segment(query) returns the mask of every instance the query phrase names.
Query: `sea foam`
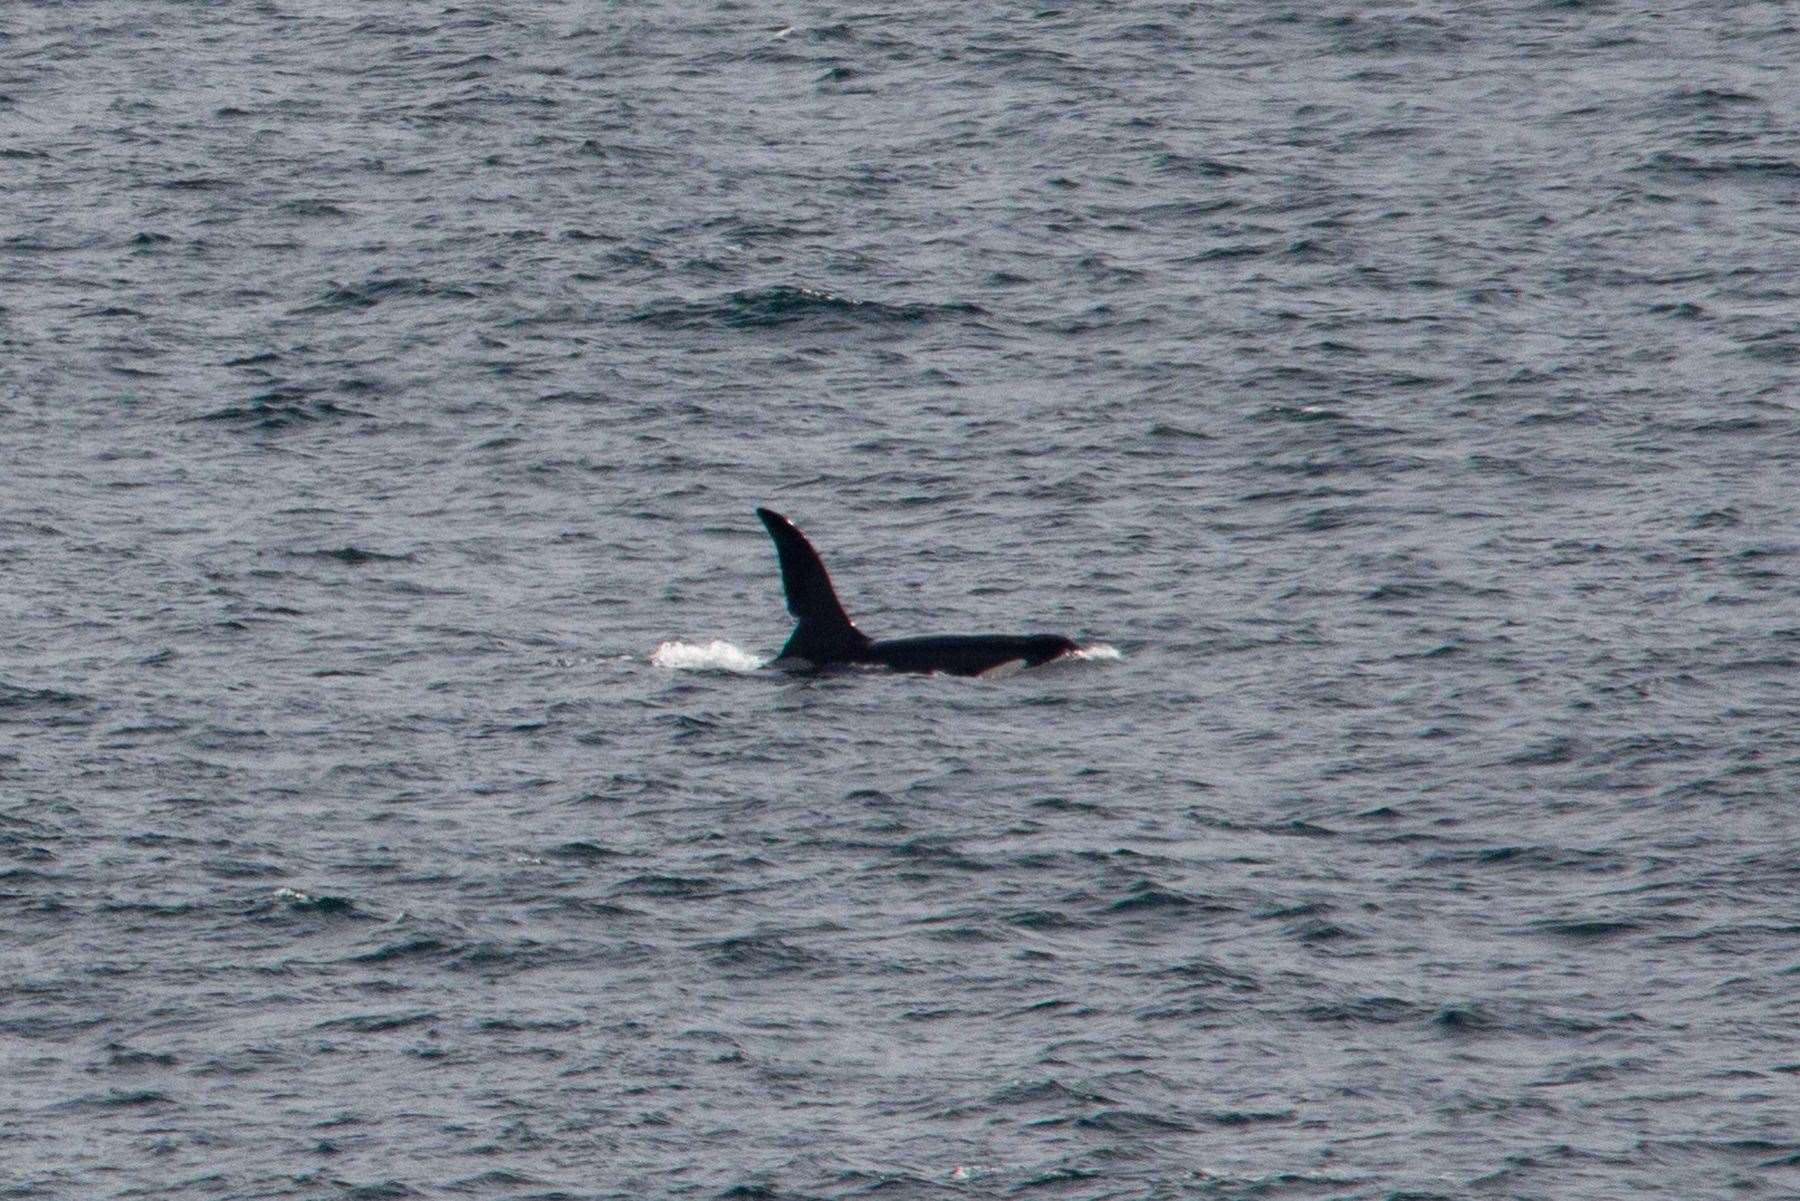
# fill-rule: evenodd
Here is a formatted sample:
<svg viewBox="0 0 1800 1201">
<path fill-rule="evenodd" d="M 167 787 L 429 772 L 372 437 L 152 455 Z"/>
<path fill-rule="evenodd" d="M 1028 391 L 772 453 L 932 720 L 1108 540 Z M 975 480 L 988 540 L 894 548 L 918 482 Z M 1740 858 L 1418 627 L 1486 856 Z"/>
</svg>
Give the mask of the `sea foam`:
<svg viewBox="0 0 1800 1201">
<path fill-rule="evenodd" d="M 752 672 L 763 666 L 766 660 L 725 641 L 716 639 L 703 644 L 669 641 L 662 642 L 650 656 L 650 661 L 657 666 L 674 670 L 716 670 L 732 672 Z"/>
</svg>

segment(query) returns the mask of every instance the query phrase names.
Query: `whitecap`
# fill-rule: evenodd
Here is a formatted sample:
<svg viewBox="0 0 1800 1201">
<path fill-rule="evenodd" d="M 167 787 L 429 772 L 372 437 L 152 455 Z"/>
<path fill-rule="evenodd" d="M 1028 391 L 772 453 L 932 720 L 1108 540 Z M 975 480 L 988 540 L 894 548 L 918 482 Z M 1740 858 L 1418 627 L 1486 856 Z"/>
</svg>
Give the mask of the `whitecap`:
<svg viewBox="0 0 1800 1201">
<path fill-rule="evenodd" d="M 650 656 L 650 662 L 657 666 L 674 670 L 718 670 L 743 673 L 755 671 L 764 665 L 765 660 L 725 641 L 716 639 L 704 644 L 667 641 L 660 644 Z"/>
</svg>

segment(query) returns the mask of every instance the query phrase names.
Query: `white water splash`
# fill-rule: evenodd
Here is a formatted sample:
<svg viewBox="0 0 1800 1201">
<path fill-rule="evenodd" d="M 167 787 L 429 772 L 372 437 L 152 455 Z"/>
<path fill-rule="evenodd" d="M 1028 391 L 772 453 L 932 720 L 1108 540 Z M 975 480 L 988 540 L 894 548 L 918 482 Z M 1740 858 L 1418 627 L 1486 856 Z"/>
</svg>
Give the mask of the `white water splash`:
<svg viewBox="0 0 1800 1201">
<path fill-rule="evenodd" d="M 673 670 L 718 670 L 743 673 L 752 672 L 762 667 L 766 661 L 724 640 L 714 640 L 704 644 L 699 644 L 671 641 L 661 643 L 651 655 L 650 660 L 654 665 Z"/>
<path fill-rule="evenodd" d="M 1117 648 L 1105 643 L 1098 643 L 1090 646 L 1080 647 L 1075 651 L 1070 653 L 1066 658 L 1082 661 L 1115 661 L 1122 660 L 1124 656 Z"/>
</svg>

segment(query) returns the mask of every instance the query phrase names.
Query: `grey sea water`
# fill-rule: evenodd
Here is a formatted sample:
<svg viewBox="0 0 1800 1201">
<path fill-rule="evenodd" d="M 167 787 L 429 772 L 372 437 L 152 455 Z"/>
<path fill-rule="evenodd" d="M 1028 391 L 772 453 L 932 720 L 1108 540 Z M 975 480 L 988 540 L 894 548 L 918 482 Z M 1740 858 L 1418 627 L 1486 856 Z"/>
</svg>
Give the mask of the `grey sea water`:
<svg viewBox="0 0 1800 1201">
<path fill-rule="evenodd" d="M 22 1198 L 1779 1198 L 1800 1195 L 1800 101 L 1797 15 L 1778 3 L 636 5 L 14 0 L 0 18 L 0 1196 Z M 807 529 L 868 633 L 1063 630 L 1097 653 L 999 681 L 860 675 L 795 680 L 760 668 L 790 629 L 759 503 Z"/>
</svg>

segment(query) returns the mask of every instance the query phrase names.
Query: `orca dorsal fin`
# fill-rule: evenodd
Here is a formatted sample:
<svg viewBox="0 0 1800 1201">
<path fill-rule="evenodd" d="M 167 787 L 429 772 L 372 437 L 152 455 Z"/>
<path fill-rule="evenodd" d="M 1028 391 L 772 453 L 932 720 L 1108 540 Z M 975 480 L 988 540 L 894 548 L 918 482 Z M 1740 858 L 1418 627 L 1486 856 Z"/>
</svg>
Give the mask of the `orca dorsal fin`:
<svg viewBox="0 0 1800 1201">
<path fill-rule="evenodd" d="M 798 623 L 780 658 L 802 658 L 816 665 L 856 659 L 869 645 L 869 639 L 858 630 L 845 613 L 820 557 L 801 532 L 785 516 L 763 507 L 756 511 L 776 545 L 788 607 Z"/>
</svg>

